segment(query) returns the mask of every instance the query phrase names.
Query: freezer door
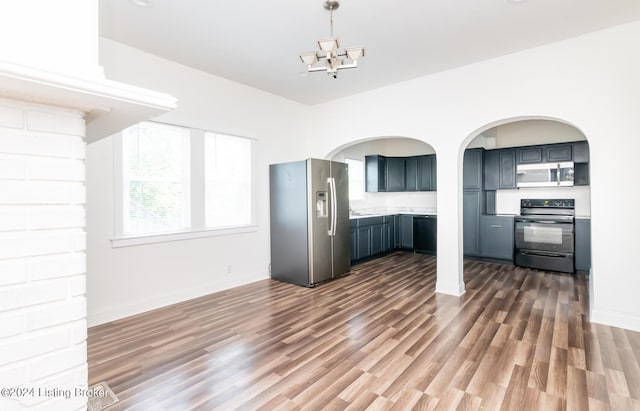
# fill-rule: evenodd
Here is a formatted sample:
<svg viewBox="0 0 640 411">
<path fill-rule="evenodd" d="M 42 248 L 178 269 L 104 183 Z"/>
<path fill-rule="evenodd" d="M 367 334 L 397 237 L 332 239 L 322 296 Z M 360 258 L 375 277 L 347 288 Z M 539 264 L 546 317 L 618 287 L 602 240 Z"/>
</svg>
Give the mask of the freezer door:
<svg viewBox="0 0 640 411">
<path fill-rule="evenodd" d="M 309 179 L 308 203 L 310 206 L 308 212 L 309 240 L 309 284 L 315 284 L 332 278 L 331 243 L 331 237 L 329 236 L 330 220 L 331 215 L 330 210 L 331 205 L 329 181 L 330 176 L 330 162 L 325 160 L 309 159 L 307 163 L 308 170 L 307 175 Z"/>
<path fill-rule="evenodd" d="M 331 176 L 335 185 L 336 198 L 331 200 L 336 202 L 333 210 L 337 213 L 333 219 L 335 224 L 334 231 L 335 235 L 332 239 L 333 269 L 333 277 L 336 278 L 346 274 L 350 271 L 351 263 L 349 216 L 348 181 L 348 168 L 347 164 L 336 162 L 331 162 Z"/>
<path fill-rule="evenodd" d="M 271 246 L 271 277 L 278 280 L 305 286 L 309 286 L 308 241 L 308 192 L 307 161 L 286 163 L 270 165 L 270 224 Z"/>
</svg>

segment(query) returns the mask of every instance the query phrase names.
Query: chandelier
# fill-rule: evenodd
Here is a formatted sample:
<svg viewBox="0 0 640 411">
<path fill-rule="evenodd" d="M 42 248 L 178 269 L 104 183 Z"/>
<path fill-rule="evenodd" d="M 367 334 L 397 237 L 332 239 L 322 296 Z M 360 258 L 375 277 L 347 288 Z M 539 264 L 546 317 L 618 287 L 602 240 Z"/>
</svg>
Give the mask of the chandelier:
<svg viewBox="0 0 640 411">
<path fill-rule="evenodd" d="M 326 71 L 326 73 L 336 79 L 338 70 L 352 68 L 356 68 L 358 60 L 364 57 L 366 49 L 362 46 L 358 47 L 350 47 L 340 50 L 338 38 L 333 35 L 333 11 L 339 7 L 339 0 L 326 0 L 323 4 L 324 8 L 330 11 L 330 37 L 322 38 L 317 41 L 320 51 L 303 53 L 299 55 L 301 60 L 307 67 L 307 72 L 313 72 Z"/>
</svg>

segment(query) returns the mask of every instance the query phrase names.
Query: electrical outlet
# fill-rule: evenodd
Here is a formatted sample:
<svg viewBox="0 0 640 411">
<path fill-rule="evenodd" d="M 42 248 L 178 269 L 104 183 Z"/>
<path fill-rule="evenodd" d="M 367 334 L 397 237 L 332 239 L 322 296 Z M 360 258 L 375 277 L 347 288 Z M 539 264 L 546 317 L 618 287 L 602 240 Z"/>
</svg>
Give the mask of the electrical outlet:
<svg viewBox="0 0 640 411">
<path fill-rule="evenodd" d="M 227 265 L 227 273 L 230 274 L 232 273 L 232 265 Z"/>
<path fill-rule="evenodd" d="M 268 273 L 270 277 L 271 275 L 271 263 L 269 263 L 268 266 Z"/>
</svg>

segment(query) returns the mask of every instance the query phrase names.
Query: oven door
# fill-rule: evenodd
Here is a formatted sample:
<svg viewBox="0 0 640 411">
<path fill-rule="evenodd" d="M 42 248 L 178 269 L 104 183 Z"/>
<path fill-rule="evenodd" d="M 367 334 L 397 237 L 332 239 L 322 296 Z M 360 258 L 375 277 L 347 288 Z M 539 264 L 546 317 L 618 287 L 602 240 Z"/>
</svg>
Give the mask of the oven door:
<svg viewBox="0 0 640 411">
<path fill-rule="evenodd" d="M 515 245 L 516 249 L 522 249 L 562 253 L 574 253 L 574 225 L 572 221 L 559 221 L 551 219 L 545 219 L 544 217 L 539 219 L 516 219 L 515 224 Z"/>
</svg>

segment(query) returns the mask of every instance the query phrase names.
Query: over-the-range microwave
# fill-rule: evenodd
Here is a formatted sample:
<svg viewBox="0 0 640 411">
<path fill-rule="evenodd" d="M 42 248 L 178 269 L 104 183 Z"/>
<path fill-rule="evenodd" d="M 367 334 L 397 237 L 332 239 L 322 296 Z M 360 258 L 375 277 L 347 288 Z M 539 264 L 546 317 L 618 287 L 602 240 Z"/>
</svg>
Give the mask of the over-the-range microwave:
<svg viewBox="0 0 640 411">
<path fill-rule="evenodd" d="M 558 163 L 521 164 L 517 166 L 517 187 L 543 187 L 566 186 L 574 186 L 574 162 L 561 162 Z"/>
</svg>

